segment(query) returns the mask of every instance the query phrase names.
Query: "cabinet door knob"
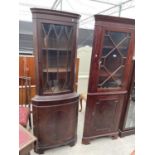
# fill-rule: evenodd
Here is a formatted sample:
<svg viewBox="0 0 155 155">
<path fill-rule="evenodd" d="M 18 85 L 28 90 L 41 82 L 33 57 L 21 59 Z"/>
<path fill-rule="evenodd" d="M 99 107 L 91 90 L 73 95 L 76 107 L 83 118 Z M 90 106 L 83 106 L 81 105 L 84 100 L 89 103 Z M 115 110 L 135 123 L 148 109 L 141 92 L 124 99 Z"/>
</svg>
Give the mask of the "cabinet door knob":
<svg viewBox="0 0 155 155">
<path fill-rule="evenodd" d="M 120 101 L 116 100 L 113 102 L 117 103 Z"/>
<path fill-rule="evenodd" d="M 97 56 L 99 55 L 95 54 L 95 58 L 99 57 Z"/>
<path fill-rule="evenodd" d="M 100 102 L 96 102 L 96 104 L 100 104 Z"/>
</svg>

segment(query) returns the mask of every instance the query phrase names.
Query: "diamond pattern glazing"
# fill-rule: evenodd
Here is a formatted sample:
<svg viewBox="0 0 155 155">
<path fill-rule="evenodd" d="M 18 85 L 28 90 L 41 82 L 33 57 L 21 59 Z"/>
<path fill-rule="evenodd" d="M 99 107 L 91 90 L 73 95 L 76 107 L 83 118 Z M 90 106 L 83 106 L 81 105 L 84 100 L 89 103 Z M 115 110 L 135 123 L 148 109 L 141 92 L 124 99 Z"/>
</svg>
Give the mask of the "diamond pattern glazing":
<svg viewBox="0 0 155 155">
<path fill-rule="evenodd" d="M 131 33 L 106 31 L 104 38 L 103 48 L 102 50 L 102 54 L 99 61 L 99 71 L 98 88 L 120 88 L 122 87 L 124 72 L 125 65 L 128 52 L 128 50 L 130 39 L 130 34 Z"/>
</svg>

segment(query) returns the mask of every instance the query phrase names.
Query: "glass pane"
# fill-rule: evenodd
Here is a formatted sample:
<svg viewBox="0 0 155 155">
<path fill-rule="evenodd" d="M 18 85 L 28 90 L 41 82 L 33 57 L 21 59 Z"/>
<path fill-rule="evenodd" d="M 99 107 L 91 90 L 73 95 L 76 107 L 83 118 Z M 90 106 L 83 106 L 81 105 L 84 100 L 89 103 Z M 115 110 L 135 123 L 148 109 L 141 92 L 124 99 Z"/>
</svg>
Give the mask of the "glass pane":
<svg viewBox="0 0 155 155">
<path fill-rule="evenodd" d="M 55 24 L 50 24 L 44 23 L 46 24 L 42 24 L 42 47 L 45 48 L 51 48 L 66 49 L 66 48 L 68 49 L 72 47 L 72 41 L 73 39 L 72 40 L 73 35 L 72 37 L 72 32 L 73 28 L 71 26 L 67 26 Z"/>
<path fill-rule="evenodd" d="M 102 51 L 102 55 L 105 56 L 110 53 L 113 49 L 114 48 L 111 48 L 107 46 L 103 48 Z"/>
<path fill-rule="evenodd" d="M 104 72 L 104 70 L 101 71 L 105 73 L 103 73 L 101 74 L 99 78 L 98 87 L 103 88 L 107 88 L 120 87 L 122 86 L 123 74 L 124 70 L 124 66 L 121 66 L 117 71 L 112 77 L 111 75 L 107 77 L 106 75 L 108 74 L 104 74 L 107 72 Z"/>
<path fill-rule="evenodd" d="M 108 32 L 108 34 L 114 44 L 117 45 L 125 38 L 127 37 L 127 33 L 121 32 Z"/>
<path fill-rule="evenodd" d="M 114 72 L 122 63 L 122 58 L 118 51 L 116 50 L 115 50 L 105 58 L 105 66 L 110 72 Z"/>
<path fill-rule="evenodd" d="M 109 87 L 117 87 L 118 85 L 117 82 L 113 78 L 108 79 L 108 80 L 107 79 L 103 81 L 98 85 L 105 88 L 109 88 Z M 104 79 L 104 78 L 103 78 Z M 106 80 L 107 80 L 107 81 Z"/>
<path fill-rule="evenodd" d="M 109 36 L 109 35 L 106 34 L 104 40 L 105 49 L 106 48 L 114 48 L 114 44 L 113 43 Z"/>
<path fill-rule="evenodd" d="M 98 87 L 101 88 L 118 88 L 122 87 L 124 72 L 125 65 L 126 63 L 126 59 L 128 51 L 128 48 L 130 40 L 130 34 L 128 33 L 122 32 L 118 32 L 106 31 L 104 38 L 102 53 L 101 57 L 99 61 L 99 72 Z"/>
<path fill-rule="evenodd" d="M 130 39 L 131 38 L 127 37 L 126 38 L 120 45 L 119 43 L 118 49 L 123 56 L 126 57 L 127 57 L 127 53 L 129 45 Z"/>
<path fill-rule="evenodd" d="M 59 25 L 53 24 L 49 24 L 45 23 L 47 24 L 42 24 L 42 59 L 43 83 L 43 89 L 44 93 L 59 93 L 63 92 L 68 91 L 71 89 L 71 83 L 70 79 L 71 73 L 71 57 L 72 37 L 72 27 L 70 26 Z"/>
<path fill-rule="evenodd" d="M 134 86 L 130 95 L 129 108 L 126 121 L 125 128 L 130 128 L 135 127 L 135 86 Z"/>
</svg>

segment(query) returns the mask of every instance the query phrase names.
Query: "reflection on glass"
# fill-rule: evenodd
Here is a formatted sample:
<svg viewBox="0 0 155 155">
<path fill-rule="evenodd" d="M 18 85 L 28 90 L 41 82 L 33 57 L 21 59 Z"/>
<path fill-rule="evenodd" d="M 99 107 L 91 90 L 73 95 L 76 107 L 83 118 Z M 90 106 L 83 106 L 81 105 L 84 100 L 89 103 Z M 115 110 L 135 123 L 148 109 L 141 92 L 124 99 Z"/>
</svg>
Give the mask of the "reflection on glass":
<svg viewBox="0 0 155 155">
<path fill-rule="evenodd" d="M 70 79 L 71 73 L 70 75 L 71 67 L 71 57 L 72 37 L 72 28 L 71 26 L 67 26 L 55 24 L 42 23 L 42 57 L 43 57 L 42 61 L 43 81 L 43 87 L 44 93 L 59 93 L 67 91 L 69 91 L 71 86 Z"/>
<path fill-rule="evenodd" d="M 128 49 L 130 38 L 130 33 L 120 32 L 116 32 L 106 31 L 104 38 L 104 40 L 101 58 L 100 57 L 99 64 L 99 71 L 98 88 L 118 88 L 122 87 L 123 74 L 124 72 L 125 64 L 128 51 Z"/>
<path fill-rule="evenodd" d="M 129 108 L 126 121 L 125 128 L 131 128 L 135 127 L 135 86 L 134 86 L 130 95 Z"/>
</svg>

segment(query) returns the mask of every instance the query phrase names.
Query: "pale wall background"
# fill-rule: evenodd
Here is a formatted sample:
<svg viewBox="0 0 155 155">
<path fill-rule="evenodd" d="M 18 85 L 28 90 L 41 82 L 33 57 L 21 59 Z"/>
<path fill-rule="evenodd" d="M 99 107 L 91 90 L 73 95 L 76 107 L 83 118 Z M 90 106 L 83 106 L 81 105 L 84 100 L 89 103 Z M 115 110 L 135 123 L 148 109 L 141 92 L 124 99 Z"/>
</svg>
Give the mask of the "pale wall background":
<svg viewBox="0 0 155 155">
<path fill-rule="evenodd" d="M 91 57 L 92 51 L 92 47 L 88 46 L 83 46 L 85 47 L 78 48 L 77 53 L 77 57 L 80 58 L 79 70 L 78 83 L 78 92 L 81 93 L 86 93 L 87 91 L 88 85 L 89 75 L 90 67 Z"/>
</svg>

